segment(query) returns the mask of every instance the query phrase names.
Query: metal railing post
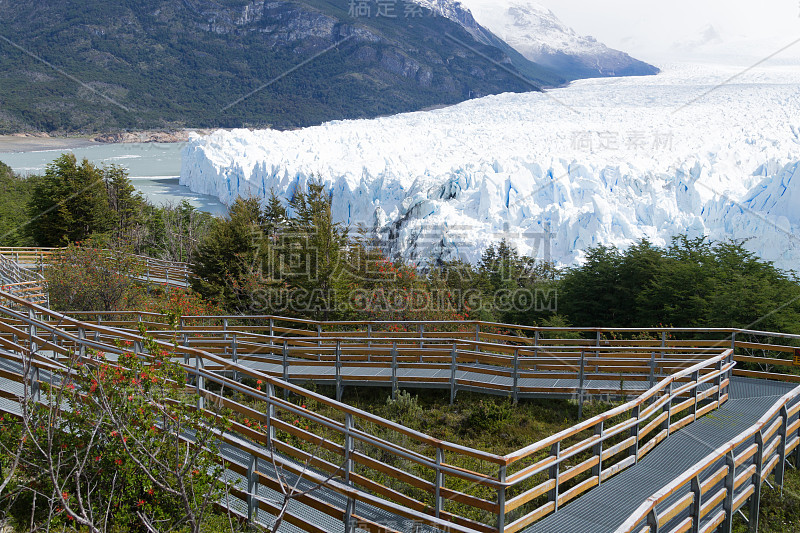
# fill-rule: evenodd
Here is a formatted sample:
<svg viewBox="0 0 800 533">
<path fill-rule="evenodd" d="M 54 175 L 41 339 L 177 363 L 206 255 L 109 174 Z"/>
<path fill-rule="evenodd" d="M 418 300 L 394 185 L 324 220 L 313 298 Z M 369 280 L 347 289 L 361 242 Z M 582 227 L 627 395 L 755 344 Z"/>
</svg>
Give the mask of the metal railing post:
<svg viewBox="0 0 800 533">
<path fill-rule="evenodd" d="M 548 493 L 548 502 L 553 502 L 555 505 L 553 511 L 554 512 L 558 510 L 560 467 L 560 441 L 559 441 L 552 445 L 550 455 L 556 458 L 555 462 L 549 469 L 548 473 L 549 479 L 555 481 L 555 485 Z"/>
<path fill-rule="evenodd" d="M 515 349 L 514 353 L 513 370 L 513 403 L 517 404 L 519 400 L 519 349 Z"/>
<path fill-rule="evenodd" d="M 456 397 L 457 387 L 456 375 L 457 371 L 457 346 L 454 340 L 451 352 L 451 370 L 450 385 L 451 389 L 450 400 L 450 405 L 453 405 Z"/>
<path fill-rule="evenodd" d="M 629 449 L 629 456 L 633 456 L 635 463 L 638 463 L 639 457 L 639 451 L 640 445 L 639 441 L 640 423 L 640 414 L 641 406 L 637 404 L 633 409 L 631 413 L 631 418 L 637 419 L 637 423 L 630 429 L 630 436 L 635 438 L 633 445 Z"/>
<path fill-rule="evenodd" d="M 692 372 L 692 379 L 695 383 L 693 391 L 694 402 L 693 409 L 693 418 L 695 422 L 697 419 L 699 388 L 700 375 L 699 371 Z"/>
<path fill-rule="evenodd" d="M 397 360 L 398 356 L 397 343 L 398 342 L 394 341 L 392 346 L 391 355 L 392 359 L 391 368 L 392 374 L 391 378 L 392 382 L 392 398 L 396 400 L 397 399 L 398 385 L 398 362 Z"/>
<path fill-rule="evenodd" d="M 352 414 L 347 413 L 345 417 L 344 475 L 346 484 L 352 487 L 351 479 L 351 475 L 353 464 L 352 457 L 353 443 L 352 430 L 353 422 Z M 353 522 L 353 516 L 355 513 L 356 500 L 348 495 L 344 517 L 345 533 L 353 533 L 355 530 Z"/>
<path fill-rule="evenodd" d="M 720 529 L 720 533 L 731 533 L 733 524 L 733 509 L 734 489 L 736 473 L 736 464 L 734 452 L 732 450 L 726 454 L 725 461 L 728 470 L 725 479 L 726 496 L 723 502 L 723 508 L 725 512 L 725 519 Z"/>
<path fill-rule="evenodd" d="M 749 517 L 748 517 L 750 533 L 757 533 L 758 529 L 761 491 L 764 454 L 764 446 L 763 435 L 760 430 L 755 436 L 757 449 L 754 460 L 756 468 L 753 478 L 753 483 L 754 491 L 751 497 Z"/>
<path fill-rule="evenodd" d="M 86 338 L 85 329 L 82 327 L 78 327 L 78 336 L 79 340 L 78 349 L 78 354 L 81 359 L 86 358 L 86 347 L 85 342 Z"/>
<path fill-rule="evenodd" d="M 435 517 L 439 519 L 443 507 L 444 501 L 441 495 L 441 490 L 444 484 L 444 477 L 442 471 L 441 466 L 444 461 L 444 453 L 441 447 L 436 447 L 436 461 L 435 484 L 434 505 L 435 503 Z"/>
<path fill-rule="evenodd" d="M 594 432 L 596 436 L 600 437 L 597 443 L 593 447 L 593 455 L 597 457 L 598 461 L 596 465 L 592 467 L 592 476 L 596 476 L 598 479 L 598 486 L 602 483 L 601 479 L 603 458 L 602 457 L 604 445 L 604 421 L 601 420 L 596 426 L 595 424 Z"/>
<path fill-rule="evenodd" d="M 288 341 L 284 341 L 283 346 L 282 354 L 283 364 L 283 381 L 288 382 L 289 378 L 288 350 Z M 288 389 L 284 388 L 283 390 L 285 399 L 288 398 Z"/>
<path fill-rule="evenodd" d="M 649 528 L 649 533 L 659 533 L 659 520 L 657 510 L 653 509 L 647 514 L 646 524 Z"/>
<path fill-rule="evenodd" d="M 424 324 L 419 324 L 419 329 L 420 343 L 419 345 L 420 349 L 424 349 Z M 422 355 L 420 355 L 420 362 L 422 362 Z"/>
<path fill-rule="evenodd" d="M 255 455 L 251 455 L 247 475 L 248 486 L 247 497 L 247 514 L 249 522 L 256 522 L 259 507 L 257 498 L 258 492 L 257 458 Z"/>
<path fill-rule="evenodd" d="M 320 347 L 322 342 L 321 337 L 322 339 L 322 325 L 323 324 L 319 323 L 317 325 L 317 336 L 319 340 L 317 341 L 318 347 Z"/>
<path fill-rule="evenodd" d="M 34 338 L 37 336 L 37 329 L 34 323 L 35 319 L 35 314 L 33 308 L 29 308 L 28 313 L 28 317 L 30 321 L 29 328 L 29 346 L 30 352 L 32 356 L 38 352 L 38 345 Z M 53 353 L 53 359 L 57 358 L 57 354 Z"/>
<path fill-rule="evenodd" d="M 504 533 L 505 529 L 506 488 L 501 485 L 498 489 L 498 514 L 497 529 L 498 533 Z M 506 465 L 501 465 L 499 471 L 499 480 L 502 485 L 506 482 L 507 473 L 507 469 Z"/>
<path fill-rule="evenodd" d="M 585 366 L 585 352 L 583 349 L 581 352 L 578 380 L 578 398 L 579 406 L 578 419 L 581 420 L 583 416 L 584 390 Z"/>
<path fill-rule="evenodd" d="M 337 339 L 336 343 L 335 354 L 335 368 L 336 390 L 336 397 L 337 401 L 341 401 L 343 393 L 341 370 L 342 366 L 341 355 L 341 341 Z"/>
<path fill-rule="evenodd" d="M 656 353 L 652 351 L 651 355 L 649 373 L 649 382 L 651 390 L 655 386 L 656 364 Z"/>
<path fill-rule="evenodd" d="M 673 387 L 674 381 L 670 381 L 667 391 L 668 398 L 662 410 L 662 413 L 666 413 L 667 415 L 665 419 L 662 423 L 660 429 L 663 431 L 665 428 L 667 432 L 666 436 L 668 437 L 671 432 L 671 411 L 673 395 Z"/>
<path fill-rule="evenodd" d="M 238 347 L 237 336 L 234 332 L 231 339 L 231 357 L 233 362 L 238 364 Z"/>
<path fill-rule="evenodd" d="M 269 327 L 270 345 L 273 345 L 274 339 L 274 319 L 270 317 L 269 322 Z"/>
<path fill-rule="evenodd" d="M 782 420 L 780 430 L 779 429 L 780 440 L 778 449 L 779 459 L 775 472 L 775 478 L 776 484 L 780 485 L 781 491 L 783 490 L 785 473 L 787 440 L 788 426 L 788 410 L 786 404 L 781 408 L 780 415 Z"/>
<path fill-rule="evenodd" d="M 702 493 L 700 481 L 698 476 L 695 476 L 691 482 L 691 491 L 694 497 L 691 513 L 692 522 L 690 531 L 693 533 L 699 533 L 700 529 L 702 501 Z"/>
<path fill-rule="evenodd" d="M 40 372 L 39 368 L 33 365 L 32 358 L 29 363 L 28 371 L 29 391 L 31 402 L 37 403 L 41 401 Z"/>
<path fill-rule="evenodd" d="M 205 379 L 201 374 L 201 369 L 204 368 L 204 364 L 202 356 L 195 355 L 196 391 L 197 397 L 197 406 L 198 410 L 203 410 L 205 405 L 205 399 L 203 394 L 204 388 L 204 383 Z"/>
<path fill-rule="evenodd" d="M 238 365 L 238 349 L 237 336 L 235 333 L 232 335 L 231 348 L 231 356 L 233 363 Z M 233 379 L 238 382 L 240 378 L 240 374 L 236 369 L 233 374 Z"/>
<path fill-rule="evenodd" d="M 266 386 L 266 391 L 268 400 L 267 413 L 267 446 L 270 447 L 274 441 L 275 437 L 275 428 L 272 421 L 275 417 L 275 406 L 273 400 L 275 392 L 273 383 L 267 381 Z"/>
</svg>

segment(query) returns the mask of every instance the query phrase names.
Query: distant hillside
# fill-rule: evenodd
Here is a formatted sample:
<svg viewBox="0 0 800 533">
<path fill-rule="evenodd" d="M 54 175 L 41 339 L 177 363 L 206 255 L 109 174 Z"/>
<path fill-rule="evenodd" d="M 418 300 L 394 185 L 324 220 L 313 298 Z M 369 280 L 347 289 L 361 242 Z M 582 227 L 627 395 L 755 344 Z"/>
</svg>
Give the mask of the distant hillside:
<svg viewBox="0 0 800 533">
<path fill-rule="evenodd" d="M 369 2 L 371 14 L 352 17 L 349 0 L 244 1 L 235 0 L 0 0 L 0 23 L 6 40 L 0 39 L 0 134 L 19 131 L 84 132 L 186 127 L 300 127 L 336 119 L 371 117 L 455 103 L 491 93 L 533 91 L 537 86 L 562 84 L 567 78 L 522 57 L 506 45 L 481 42 L 459 24 L 428 10 L 416 17 L 420 6 L 400 0 L 392 2 L 394 17 L 377 16 L 378 2 Z"/>
</svg>

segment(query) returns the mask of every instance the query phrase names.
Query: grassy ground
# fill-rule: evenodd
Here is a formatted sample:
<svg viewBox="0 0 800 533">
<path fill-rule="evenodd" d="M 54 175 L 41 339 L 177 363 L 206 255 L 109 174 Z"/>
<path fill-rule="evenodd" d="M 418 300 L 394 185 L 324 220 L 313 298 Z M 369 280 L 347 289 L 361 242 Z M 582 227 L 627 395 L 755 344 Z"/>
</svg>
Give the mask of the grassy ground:
<svg viewBox="0 0 800 533">
<path fill-rule="evenodd" d="M 453 405 L 449 405 L 449 392 L 429 389 L 400 391 L 397 401 L 391 400 L 389 390 L 381 388 L 359 388 L 351 387 L 346 389 L 343 398 L 344 403 L 427 434 L 438 439 L 501 455 L 507 454 L 573 426 L 579 422 L 577 402 L 565 400 L 523 399 L 516 406 L 507 398 L 460 392 Z M 612 409 L 612 404 L 596 402 L 588 402 L 584 404 L 583 420 Z M 332 418 L 338 418 L 336 411 L 328 406 L 316 405 L 308 408 Z M 332 397 L 332 391 L 321 388 L 317 391 Z"/>
<path fill-rule="evenodd" d="M 434 438 L 499 455 L 508 454 L 573 426 L 579 421 L 577 403 L 565 400 L 521 400 L 517 406 L 508 398 L 466 393 L 460 393 L 452 406 L 449 402 L 449 391 L 424 390 L 401 391 L 393 401 L 387 388 L 345 388 L 344 403 L 426 434 Z M 435 448 L 374 422 L 354 418 L 354 428 L 431 459 L 435 458 Z M 354 448 L 360 453 L 430 482 L 434 482 L 434 470 L 357 439 Z M 355 471 L 391 489 L 411 497 L 428 506 L 433 506 L 433 494 L 387 473 L 356 464 Z M 494 477 L 498 475 L 498 464 L 454 452 L 444 452 L 443 461 L 453 466 Z M 489 501 L 496 501 L 497 491 L 487 486 L 454 476 L 446 476 L 446 488 Z M 280 430 L 277 439 L 335 465 L 341 464 L 341 456 Z M 341 445 L 341 436 L 320 425 L 279 409 L 276 416 L 285 422 Z M 488 524 L 497 519 L 489 512 L 452 499 L 444 502 L 445 511 Z M 299 406 L 326 417 L 341 422 L 345 417 L 338 409 L 310 399 L 290 396 L 289 400 Z M 545 481 L 549 474 L 542 472 L 510 489 L 506 496 L 510 498 Z M 547 457 L 551 453 L 548 447 L 513 465 L 511 473 Z M 606 411 L 612 405 L 599 403 L 585 403 L 583 413 L 584 419 Z M 546 502 L 548 496 L 544 494 L 514 512 L 520 516 Z M 586 472 L 565 483 L 564 490 L 580 482 L 591 473 Z M 591 436 L 593 429 L 567 439 L 570 444 Z M 316 391 L 330 397 L 334 390 L 316 386 Z M 266 409 L 265 404 L 249 404 L 256 412 L 263 413 Z M 574 457 L 575 463 L 585 460 L 591 452 L 587 451 Z M 251 427 L 253 421 L 238 420 Z M 306 388 L 315 389 L 314 385 L 306 384 Z"/>
<path fill-rule="evenodd" d="M 782 495 L 779 487 L 772 489 L 767 485 L 763 485 L 759 519 L 759 533 L 800 533 L 800 471 L 787 466 L 784 488 Z M 745 533 L 749 531 L 748 524 L 739 516 L 734 523 L 734 533 Z M 747 514 L 747 508 L 742 510 Z M 769 482 L 773 482 L 772 477 Z"/>
</svg>

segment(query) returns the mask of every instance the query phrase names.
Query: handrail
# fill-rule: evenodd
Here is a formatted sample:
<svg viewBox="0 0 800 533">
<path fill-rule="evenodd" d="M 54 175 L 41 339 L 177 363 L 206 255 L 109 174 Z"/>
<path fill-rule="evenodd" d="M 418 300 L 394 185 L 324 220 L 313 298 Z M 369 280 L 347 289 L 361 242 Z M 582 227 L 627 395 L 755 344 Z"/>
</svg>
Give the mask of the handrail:
<svg viewBox="0 0 800 533">
<path fill-rule="evenodd" d="M 260 379 L 269 384 L 336 408 L 345 415 L 373 422 L 428 444 L 431 448 L 444 452 L 468 455 L 499 467 L 499 474 L 489 474 L 452 467 L 445 461 L 431 459 L 361 432 L 348 433 L 338 424 L 327 423 L 329 428 L 353 439 L 360 440 L 425 468 L 435 470 L 437 480 L 442 476 L 454 476 L 490 487 L 498 492 L 498 501 L 489 508 L 498 518 L 498 529 L 510 532 L 515 531 L 533 514 L 541 514 L 540 509 L 524 514 L 524 507 L 536 498 L 529 496 L 550 484 L 555 484 L 554 499 L 562 504 L 581 493 L 577 491 L 558 495 L 558 487 L 567 481 L 566 476 L 574 477 L 566 468 L 560 473 L 557 468 L 593 447 L 599 463 L 604 459 L 608 467 L 597 471 L 588 481 L 609 476 L 634 463 L 655 445 L 656 440 L 661 441 L 680 421 L 670 422 L 654 438 L 644 434 L 631 445 L 618 448 L 614 455 L 633 449 L 628 459 L 618 463 L 612 462 L 603 447 L 623 431 L 639 429 L 642 424 L 650 424 L 652 419 L 662 418 L 657 409 L 672 406 L 672 399 L 690 398 L 674 408 L 675 414 L 684 413 L 703 401 L 699 388 L 707 379 L 716 382 L 709 390 L 716 397 L 702 409 L 713 409 L 728 398 L 721 392 L 727 387 L 729 374 L 733 366 L 729 359 L 732 351 L 728 350 L 697 363 L 673 377 L 668 378 L 636 400 L 607 414 L 593 419 L 545 440 L 544 444 L 534 445 L 515 453 L 502 456 L 439 440 L 309 391 L 285 381 L 251 369 L 228 358 L 186 346 L 175 347 L 165 341 L 158 341 L 161 346 L 187 358 L 204 361 L 197 369 L 185 363 L 186 372 L 205 382 L 225 380 L 204 366 L 214 367 Z M 38 306 L 28 305 L 29 310 L 49 320 L 36 320 L 36 328 L 58 335 L 64 341 L 102 349 L 104 343 L 91 340 L 91 333 L 136 342 L 142 340 L 136 334 L 102 325 L 82 322 Z M 562 442 L 621 413 L 634 413 L 630 421 L 608 429 L 607 435 L 599 439 L 584 439 L 567 447 L 562 453 L 527 466 L 515 474 L 507 473 L 507 467 L 529 457 L 544 446 Z M 237 384 L 237 390 L 249 391 L 249 395 L 296 416 L 320 423 L 324 422 L 317 415 L 281 401 L 274 397 Z M 556 469 L 549 480 L 530 488 L 525 483 L 544 469 Z M 457 351 L 459 344 L 476 344 L 484 351 L 503 348 L 503 344 L 453 339 Z M 523 516 L 513 524 L 504 525 L 506 512 L 523 512 Z M 662 392 L 690 373 L 692 380 L 666 393 Z M 524 491 L 505 502 L 505 494 L 512 489 Z M 31 319 L 7 309 L 6 314 L 23 321 Z M 512 358 L 496 354 L 484 354 L 510 363 Z M 479 505 L 474 497 L 464 494 L 460 499 Z M 67 330 L 82 329 L 84 338 Z M 269 416 L 265 422 L 278 424 L 279 420 Z M 207 396 L 210 392 L 202 385 L 198 390 Z M 649 400 L 651 408 L 640 410 Z M 0 294 L 13 302 L 14 296 Z M 218 334 L 232 336 L 231 330 Z M 581 484 L 588 489 L 590 484 L 583 480 Z M 373 336 L 368 342 L 380 342 Z M 693 419 L 691 414 L 682 421 Z M 113 353 L 114 347 L 106 348 Z"/>
<path fill-rule="evenodd" d="M 420 337 L 393 337 L 385 332 L 366 331 L 370 335 L 323 335 L 319 328 L 307 332 L 320 336 L 282 337 L 238 329 L 251 317 L 221 317 L 238 323 L 224 325 L 224 329 L 188 329 L 153 332 L 163 336 L 186 335 L 186 339 L 197 340 L 203 349 L 157 340 L 159 346 L 184 358 L 184 370 L 195 380 L 199 398 L 213 399 L 214 395 L 204 383 L 222 383 L 293 417 L 302 417 L 339 435 L 345 442 L 360 441 L 436 474 L 433 482 L 353 451 L 354 460 L 368 469 L 378 467 L 386 474 L 440 496 L 429 510 L 464 528 L 458 531 L 493 531 L 516 532 L 641 459 L 668 435 L 725 402 L 733 368 L 733 343 L 716 349 L 717 341 L 701 341 L 676 346 L 635 345 L 635 341 L 588 345 L 572 338 L 550 345 L 538 335 L 535 345 L 514 345 L 521 337 L 495 335 L 484 341 L 480 331 L 475 340 L 428 331 L 432 326 L 419 330 Z M 634 400 L 524 448 L 502 456 L 439 440 L 315 393 L 277 377 L 249 368 L 228 355 L 208 351 L 218 345 L 234 346 L 235 337 L 280 352 L 284 343 L 294 343 L 287 353 L 315 355 L 333 363 L 352 350 L 363 350 L 365 346 L 384 354 L 388 345 L 411 346 L 408 351 L 436 358 L 442 358 L 443 347 L 451 347 L 457 363 L 486 359 L 514 375 L 520 375 L 519 354 L 552 352 L 573 370 L 581 362 L 604 361 L 603 357 L 586 357 L 586 354 L 664 352 L 667 362 L 689 363 L 689 367 L 670 367 L 670 374 Z M 113 339 L 142 343 L 139 334 L 106 324 L 85 322 L 27 302 L 14 295 L 0 292 L 0 296 L 27 313 L 0 306 L 10 324 L 27 324 L 38 332 L 31 340 L 56 355 L 69 353 L 70 346 L 83 346 L 119 354 L 122 350 L 105 341 Z M 371 422 L 428 445 L 437 454 L 435 459 L 410 449 L 281 400 L 274 392 L 261 392 L 234 381 L 219 372 L 232 373 L 261 380 L 272 390 L 278 388 L 338 409 L 345 416 Z M 480 523 L 446 511 L 438 499 L 445 492 L 476 509 L 482 509 L 497 517 L 497 524 Z M 375 498 L 374 491 L 404 508 L 414 499 L 389 490 L 367 476 L 354 482 L 362 487 L 354 497 L 368 502 Z M 490 501 L 446 488 L 444 476 L 465 479 L 497 491 L 497 501 Z M 457 467 L 444 460 L 444 452 L 466 455 L 495 466 L 497 473 L 473 471 Z M 315 435 L 289 426 L 276 415 L 252 412 L 253 416 L 304 441 Z M 242 427 L 248 439 L 258 443 L 275 437 Z M 300 448 L 276 440 L 288 455 L 306 453 Z M 110 312 L 93 315 L 152 316 L 156 314 Z M 311 321 L 295 321 L 309 325 L 330 324 Z M 582 383 L 588 375 L 572 372 Z M 616 355 L 608 360 L 615 363 L 625 358 Z M 514 522 L 506 523 L 508 513 L 516 518 Z M 694 357 L 671 360 L 670 355 Z M 549 447 L 549 452 L 542 458 L 536 456 Z M 512 464 L 519 467 L 514 473 L 507 470 Z M 720 331 L 691 329 L 694 333 Z M 579 331 L 600 331 L 604 328 L 592 328 Z M 56 341 L 47 340 L 48 334 L 57 337 Z M 194 317 L 206 321 L 212 317 Z M 536 504 L 543 497 L 547 503 Z M 581 436 L 594 431 L 594 436 Z"/>
<path fill-rule="evenodd" d="M 47 288 L 47 283 L 44 277 L 39 273 L 22 267 L 17 263 L 1 253 L 0 254 L 0 280 L 4 289 L 8 292 L 14 293 L 28 301 L 34 303 L 43 303 L 49 306 L 49 298 Z"/>
<path fill-rule="evenodd" d="M 455 321 L 414 320 L 410 321 L 372 321 L 368 320 L 350 321 L 322 321 L 288 317 L 280 315 L 262 314 L 264 315 L 186 315 L 181 318 L 188 323 L 195 320 L 265 321 L 285 322 L 332 328 L 339 326 L 395 326 L 399 325 L 440 327 L 445 326 L 477 326 L 503 330 L 548 333 L 587 333 L 600 334 L 623 333 L 659 333 L 674 334 L 678 333 L 697 334 L 738 334 L 781 338 L 800 341 L 800 334 L 793 334 L 769 332 L 739 328 L 682 328 L 658 327 L 555 327 L 518 325 L 475 320 Z M 129 311 L 77 311 L 73 313 L 80 316 L 137 315 L 155 317 L 164 316 L 158 313 L 127 310 Z M 601 342 L 615 341 L 615 339 L 602 338 Z M 726 340 L 714 340 L 721 345 Z M 597 341 L 586 337 L 585 341 Z M 662 339 L 650 339 L 651 343 Z M 727 339 L 728 344 L 732 339 Z"/>
<path fill-rule="evenodd" d="M 778 467 L 782 468 L 788 451 L 798 446 L 798 437 L 794 438 L 794 446 L 787 446 L 786 426 L 789 414 L 793 415 L 800 411 L 800 386 L 779 399 L 753 426 L 725 444 L 719 447 L 667 485 L 646 499 L 644 503 L 617 529 L 615 533 L 631 533 L 636 530 L 636 526 L 650 517 L 647 531 L 653 533 L 662 525 L 655 510 L 657 506 L 665 501 L 680 489 L 691 483 L 704 472 L 735 452 L 738 447 L 754 439 L 759 450 L 764 451 L 765 439 L 755 439 L 755 435 L 763 435 L 764 429 L 772 425 L 774 419 L 784 411 L 787 416 L 783 417 L 783 453 L 779 458 Z M 731 490 L 736 473 L 736 468 L 739 458 L 735 456 L 727 463 L 725 477 L 730 478 L 725 490 Z M 764 463 L 770 461 L 770 457 L 762 457 L 761 461 L 756 463 L 756 470 L 763 480 L 766 476 L 761 470 Z M 730 508 L 726 510 L 726 519 L 730 520 L 736 509 Z M 795 404 L 791 413 L 787 409 L 790 404 Z M 697 513 L 698 520 L 705 516 Z M 756 480 L 753 484 L 760 484 L 761 480 Z M 699 526 L 693 521 L 694 528 Z M 800 423 L 795 423 L 796 430 Z"/>
<path fill-rule="evenodd" d="M 191 277 L 190 266 L 186 263 L 168 261 L 135 254 L 125 254 L 140 262 L 143 269 L 142 279 L 149 282 L 156 279 L 171 287 L 185 288 L 188 284 Z M 8 257 L 11 261 L 16 263 L 20 269 L 33 273 L 33 271 L 20 266 L 20 262 L 31 261 L 35 264 L 44 264 L 66 248 L 42 248 L 20 247 L 0 247 L 0 254 Z M 117 253 L 112 250 L 101 250 L 107 253 Z"/>
</svg>

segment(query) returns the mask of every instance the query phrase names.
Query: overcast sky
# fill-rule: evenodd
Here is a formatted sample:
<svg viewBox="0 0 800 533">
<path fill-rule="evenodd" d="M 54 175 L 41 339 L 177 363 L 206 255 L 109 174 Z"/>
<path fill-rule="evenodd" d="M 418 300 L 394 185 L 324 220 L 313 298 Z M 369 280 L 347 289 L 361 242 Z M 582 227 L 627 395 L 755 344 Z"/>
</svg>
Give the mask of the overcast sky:
<svg viewBox="0 0 800 533">
<path fill-rule="evenodd" d="M 680 60 L 698 51 L 691 43 L 701 40 L 705 29 L 711 24 L 723 42 L 700 48 L 710 53 L 718 52 L 762 58 L 800 38 L 800 0 L 566 0 L 535 0 L 553 11 L 562 21 L 584 35 L 592 35 L 613 48 L 621 49 L 641 59 L 653 61 Z M 800 56 L 800 42 L 782 55 Z M 527 0 L 493 0 L 499 3 Z"/>
</svg>

